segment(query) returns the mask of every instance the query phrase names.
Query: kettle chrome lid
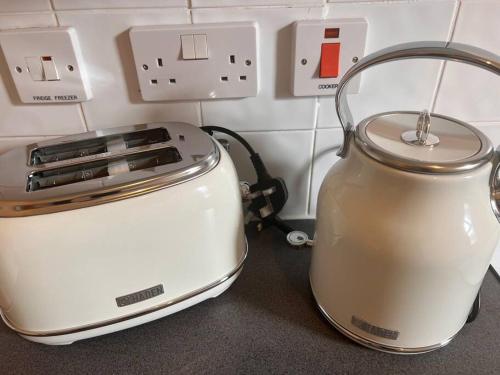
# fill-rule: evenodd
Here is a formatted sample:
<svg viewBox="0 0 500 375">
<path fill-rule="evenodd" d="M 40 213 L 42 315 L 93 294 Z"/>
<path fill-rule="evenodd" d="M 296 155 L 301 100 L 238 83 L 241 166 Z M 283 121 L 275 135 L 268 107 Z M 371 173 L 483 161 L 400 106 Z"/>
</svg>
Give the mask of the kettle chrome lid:
<svg viewBox="0 0 500 375">
<path fill-rule="evenodd" d="M 407 171 L 425 173 L 449 173 L 467 171 L 478 167 L 488 162 L 493 156 L 493 146 L 487 137 L 481 132 L 468 124 L 452 118 L 436 114 L 430 114 L 426 111 L 419 112 L 405 111 L 389 112 L 371 116 L 360 123 L 356 129 L 355 138 L 356 144 L 369 156 L 387 165 Z"/>
<path fill-rule="evenodd" d="M 336 110 L 344 131 L 344 143 L 337 155 L 346 157 L 351 137 L 361 150 L 374 159 L 387 165 L 406 171 L 422 173 L 456 173 L 468 171 L 480 167 L 492 159 L 494 154 L 492 144 L 482 132 L 463 122 L 446 116 L 427 112 L 403 111 L 388 112 L 372 116 L 362 121 L 356 130 L 348 104 L 345 90 L 350 80 L 365 69 L 386 62 L 418 58 L 449 60 L 470 64 L 500 75 L 500 57 L 481 49 L 463 44 L 439 42 L 418 42 L 397 45 L 374 53 L 362 59 L 346 73 L 339 84 L 336 95 Z"/>
</svg>

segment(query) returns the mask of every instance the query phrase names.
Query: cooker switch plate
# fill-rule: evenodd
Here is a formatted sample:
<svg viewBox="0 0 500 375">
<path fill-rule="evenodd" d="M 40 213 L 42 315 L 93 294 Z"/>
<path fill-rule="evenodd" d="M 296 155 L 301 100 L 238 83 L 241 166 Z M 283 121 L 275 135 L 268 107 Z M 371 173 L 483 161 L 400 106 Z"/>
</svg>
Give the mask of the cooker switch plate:
<svg viewBox="0 0 500 375">
<path fill-rule="evenodd" d="M 338 85 L 344 74 L 364 56 L 367 28 L 367 20 L 360 18 L 352 19 L 334 19 L 298 21 L 294 23 L 292 66 L 291 91 L 294 96 L 308 96 L 335 95 Z M 359 89 L 360 79 L 356 77 L 347 89 L 347 93 L 357 93 Z"/>
</svg>

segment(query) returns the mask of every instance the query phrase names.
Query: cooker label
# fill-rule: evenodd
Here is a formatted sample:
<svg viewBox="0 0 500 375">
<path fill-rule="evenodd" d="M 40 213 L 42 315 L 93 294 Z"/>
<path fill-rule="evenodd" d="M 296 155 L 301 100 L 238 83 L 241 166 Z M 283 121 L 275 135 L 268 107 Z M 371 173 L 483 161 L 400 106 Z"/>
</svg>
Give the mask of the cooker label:
<svg viewBox="0 0 500 375">
<path fill-rule="evenodd" d="M 164 293 L 163 285 L 160 284 L 147 289 L 146 289 L 126 295 L 122 296 L 116 298 L 117 307 L 121 307 L 137 303 L 148 299 L 153 298 Z"/>
<path fill-rule="evenodd" d="M 375 336 L 376 336 L 392 340 L 397 340 L 399 335 L 399 331 L 392 330 L 376 326 L 369 323 L 355 316 L 352 316 L 351 323 L 355 326 L 362 330 Z"/>
</svg>

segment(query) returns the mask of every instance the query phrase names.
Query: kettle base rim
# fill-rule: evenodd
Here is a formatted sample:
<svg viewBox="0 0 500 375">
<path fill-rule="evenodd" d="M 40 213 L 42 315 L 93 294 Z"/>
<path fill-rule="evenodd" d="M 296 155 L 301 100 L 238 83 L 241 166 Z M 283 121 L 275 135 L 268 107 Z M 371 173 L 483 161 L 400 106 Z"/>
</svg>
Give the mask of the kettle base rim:
<svg viewBox="0 0 500 375">
<path fill-rule="evenodd" d="M 313 291 L 315 302 L 319 310 L 323 316 L 336 330 L 357 343 L 368 348 L 391 354 L 408 355 L 424 354 L 441 348 L 450 343 L 457 335 L 460 330 L 455 334 L 449 338 L 439 343 L 425 347 L 409 348 L 392 346 L 379 343 L 360 336 L 356 334 L 344 327 L 329 315 L 316 298 Z"/>
</svg>

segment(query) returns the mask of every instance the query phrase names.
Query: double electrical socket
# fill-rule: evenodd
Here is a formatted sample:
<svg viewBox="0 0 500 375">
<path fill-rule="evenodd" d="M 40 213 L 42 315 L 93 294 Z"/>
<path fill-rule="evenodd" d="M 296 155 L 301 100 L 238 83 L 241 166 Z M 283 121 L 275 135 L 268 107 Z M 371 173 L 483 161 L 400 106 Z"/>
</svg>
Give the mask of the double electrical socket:
<svg viewBox="0 0 500 375">
<path fill-rule="evenodd" d="M 130 28 L 130 37 L 142 98 L 146 101 L 205 99 L 230 98 L 256 96 L 258 91 L 258 71 L 257 24 L 252 22 L 197 24 L 158 26 L 143 26 Z"/>
</svg>

